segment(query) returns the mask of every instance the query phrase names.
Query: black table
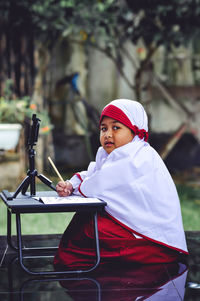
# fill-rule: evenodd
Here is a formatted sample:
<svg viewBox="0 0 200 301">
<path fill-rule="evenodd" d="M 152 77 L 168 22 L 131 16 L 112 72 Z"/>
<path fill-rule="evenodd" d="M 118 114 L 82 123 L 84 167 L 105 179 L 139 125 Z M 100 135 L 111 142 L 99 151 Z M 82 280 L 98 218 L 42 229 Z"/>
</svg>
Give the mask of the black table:
<svg viewBox="0 0 200 301">
<path fill-rule="evenodd" d="M 86 273 L 92 271 L 99 265 L 100 259 L 99 240 L 98 236 L 98 232 L 97 213 L 104 210 L 106 203 L 103 201 L 91 201 L 86 202 L 87 198 L 84 198 L 84 203 L 75 203 L 71 201 L 69 203 L 61 204 L 45 204 L 35 199 L 29 195 L 18 195 L 17 198 L 9 199 L 7 191 L 3 190 L 0 194 L 1 198 L 7 207 L 7 241 L 9 246 L 13 249 L 18 252 L 18 256 L 21 267 L 29 274 L 34 275 L 40 276 L 49 275 L 70 274 L 77 273 L 75 274 Z M 59 271 L 31 271 L 28 267 L 24 265 L 23 259 L 27 257 L 25 254 L 35 251 L 39 251 L 43 250 L 47 251 L 51 249 L 56 249 L 55 247 L 49 248 L 27 248 L 22 246 L 22 239 L 21 222 L 20 215 L 30 213 L 67 212 L 79 212 L 81 211 L 85 211 L 93 213 L 94 223 L 95 243 L 96 261 L 94 265 L 87 270 Z M 16 247 L 12 242 L 11 223 L 11 215 L 16 214 L 17 245 Z M 53 191 L 43 191 L 37 193 L 36 197 L 48 197 L 57 196 L 57 193 Z M 37 257 L 36 255 L 31 257 Z"/>
</svg>

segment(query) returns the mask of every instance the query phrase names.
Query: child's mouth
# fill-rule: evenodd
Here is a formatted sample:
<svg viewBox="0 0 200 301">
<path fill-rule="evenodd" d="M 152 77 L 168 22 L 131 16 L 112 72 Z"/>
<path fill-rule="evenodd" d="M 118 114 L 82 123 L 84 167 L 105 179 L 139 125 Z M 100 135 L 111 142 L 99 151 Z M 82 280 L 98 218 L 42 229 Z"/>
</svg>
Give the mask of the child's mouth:
<svg viewBox="0 0 200 301">
<path fill-rule="evenodd" d="M 111 146 L 115 143 L 108 141 L 106 143 L 105 141 L 105 146 Z"/>
</svg>

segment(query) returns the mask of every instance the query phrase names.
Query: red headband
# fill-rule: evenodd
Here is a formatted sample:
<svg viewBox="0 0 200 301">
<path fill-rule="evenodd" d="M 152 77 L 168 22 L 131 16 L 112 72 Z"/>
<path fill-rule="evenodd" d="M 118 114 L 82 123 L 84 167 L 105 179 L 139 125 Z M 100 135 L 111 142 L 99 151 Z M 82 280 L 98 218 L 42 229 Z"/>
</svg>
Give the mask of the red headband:
<svg viewBox="0 0 200 301">
<path fill-rule="evenodd" d="M 135 125 L 132 125 L 132 124 L 129 119 L 123 111 L 117 107 L 113 105 L 107 105 L 103 110 L 101 114 L 100 120 L 100 124 L 101 123 L 104 116 L 106 116 L 114 119 L 120 122 L 129 128 L 133 131 L 136 136 L 137 134 L 139 138 L 142 139 L 143 139 L 143 137 L 146 142 L 148 139 L 148 132 L 144 129 L 137 129 L 139 128 Z"/>
</svg>

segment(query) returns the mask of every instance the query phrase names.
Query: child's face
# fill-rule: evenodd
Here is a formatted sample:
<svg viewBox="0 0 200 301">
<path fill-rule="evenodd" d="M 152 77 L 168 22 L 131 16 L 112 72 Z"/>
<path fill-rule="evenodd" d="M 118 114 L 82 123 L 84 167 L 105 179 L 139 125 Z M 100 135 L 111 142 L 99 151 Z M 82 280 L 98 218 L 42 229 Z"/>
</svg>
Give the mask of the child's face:
<svg viewBox="0 0 200 301">
<path fill-rule="evenodd" d="M 134 135 L 130 129 L 118 121 L 112 118 L 108 117 L 104 117 L 101 123 L 100 130 L 100 142 L 102 146 L 109 155 L 113 150 L 130 142 L 131 142 L 134 137 Z"/>
</svg>

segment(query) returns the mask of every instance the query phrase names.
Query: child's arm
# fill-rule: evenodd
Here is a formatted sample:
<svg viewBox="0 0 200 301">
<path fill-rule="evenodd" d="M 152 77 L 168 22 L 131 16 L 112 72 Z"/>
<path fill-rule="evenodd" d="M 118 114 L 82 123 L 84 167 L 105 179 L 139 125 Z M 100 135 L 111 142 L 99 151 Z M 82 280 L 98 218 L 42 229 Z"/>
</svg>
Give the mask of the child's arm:
<svg viewBox="0 0 200 301">
<path fill-rule="evenodd" d="M 94 162 L 91 162 L 88 167 L 88 170 L 82 171 L 75 174 L 72 177 L 69 181 L 59 181 L 56 187 L 57 192 L 59 195 L 60 196 L 68 196 L 72 194 L 73 193 L 77 195 L 80 195 L 79 188 L 80 185 L 88 175 L 89 174 L 91 174 L 94 170 L 95 166 Z"/>
</svg>

